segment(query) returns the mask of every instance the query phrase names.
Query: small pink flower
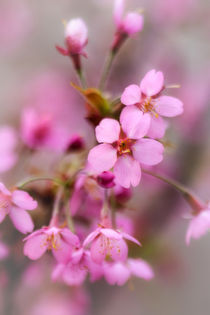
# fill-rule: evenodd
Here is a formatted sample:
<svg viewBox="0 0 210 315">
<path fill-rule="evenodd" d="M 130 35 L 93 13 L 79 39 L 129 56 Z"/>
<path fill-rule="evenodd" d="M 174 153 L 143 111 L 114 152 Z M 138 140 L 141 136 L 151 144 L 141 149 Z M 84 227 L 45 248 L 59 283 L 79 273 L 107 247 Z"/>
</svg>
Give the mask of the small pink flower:
<svg viewBox="0 0 210 315">
<path fill-rule="evenodd" d="M 26 192 L 19 190 L 10 191 L 5 187 L 3 183 L 0 183 L 0 224 L 4 219 L 7 214 L 8 214 L 13 223 L 17 230 L 25 234 L 32 231 L 34 227 L 34 225 L 30 216 L 26 211 L 27 210 L 34 210 L 37 206 L 37 202 Z"/>
<path fill-rule="evenodd" d="M 186 235 L 186 244 L 189 245 L 190 243 L 191 238 L 198 239 L 208 232 L 208 231 L 210 228 L 210 203 L 208 203 L 207 207 L 200 212 L 192 218 L 188 227 Z"/>
<path fill-rule="evenodd" d="M 127 261 L 123 262 L 117 261 L 119 262 L 108 263 L 104 263 L 104 276 L 107 282 L 111 285 L 116 285 L 121 286 L 125 284 L 131 276 L 135 276 L 139 278 L 143 278 L 145 280 L 150 280 L 154 277 L 154 273 L 151 267 L 147 262 L 142 259 L 128 259 Z"/>
<path fill-rule="evenodd" d="M 78 237 L 74 234 L 67 228 L 58 228 L 54 226 L 52 227 L 44 227 L 34 232 L 24 239 L 26 242 L 24 246 L 24 255 L 33 260 L 39 259 L 47 250 L 52 250 L 53 255 L 57 261 L 65 263 L 70 259 L 74 248 L 79 247 L 80 243 Z"/>
<path fill-rule="evenodd" d="M 11 127 L 7 126 L 3 126 L 1 127 L 0 128 L 0 144 L 1 142 L 0 151 L 0 173 L 5 172 L 12 168 L 17 160 L 17 156 L 15 152 L 15 148 L 17 144 L 17 136 L 14 129 Z"/>
<path fill-rule="evenodd" d="M 138 108 L 133 106 L 131 109 L 125 108 L 120 117 L 121 127 L 117 120 L 106 118 L 102 120 L 96 128 L 96 139 L 101 143 L 90 150 L 88 157 L 88 161 L 93 170 L 97 173 L 99 173 L 110 170 L 114 167 L 115 183 L 127 188 L 131 185 L 136 186 L 140 183 L 141 173 L 140 163 L 148 165 L 154 165 L 160 163 L 164 157 L 162 156 L 164 148 L 162 144 L 152 139 L 142 139 L 146 134 L 148 130 L 150 122 L 150 116 L 139 111 Z"/>
<path fill-rule="evenodd" d="M 85 247 L 91 243 L 90 251 L 92 260 L 97 264 L 101 264 L 105 259 L 108 255 L 113 261 L 124 261 L 127 259 L 128 251 L 128 247 L 124 239 L 129 240 L 139 245 L 140 245 L 139 241 L 133 237 L 126 233 L 114 230 L 110 228 L 99 227 L 94 231 L 88 235 L 84 241 L 83 246 Z"/>
<path fill-rule="evenodd" d="M 121 97 L 121 102 L 131 108 L 135 105 L 138 109 L 144 113 L 150 114 L 151 118 L 151 123 L 150 128 L 148 132 L 148 136 L 154 138 L 162 138 L 165 132 L 167 126 L 165 121 L 160 116 L 169 117 L 174 117 L 183 113 L 183 103 L 178 99 L 174 97 L 168 96 L 161 96 L 160 94 L 164 88 L 164 77 L 162 72 L 160 71 L 157 72 L 153 69 L 146 74 L 142 80 L 139 86 L 134 84 L 128 86 L 124 91 Z"/>
<path fill-rule="evenodd" d="M 142 30 L 144 21 L 142 15 L 136 12 L 130 12 L 123 18 L 124 7 L 125 1 L 123 0 L 115 0 L 114 16 L 114 20 L 117 28 L 117 32 L 123 33 L 129 36 L 134 34 Z"/>
<path fill-rule="evenodd" d="M 69 21 L 66 25 L 65 30 L 65 39 L 66 49 L 61 47 L 57 46 L 56 47 L 61 54 L 66 55 L 72 56 L 75 55 L 82 55 L 86 56 L 86 54 L 84 51 L 84 49 L 88 42 L 88 31 L 86 26 L 83 20 L 79 18 L 75 19 L 73 19 Z"/>
</svg>

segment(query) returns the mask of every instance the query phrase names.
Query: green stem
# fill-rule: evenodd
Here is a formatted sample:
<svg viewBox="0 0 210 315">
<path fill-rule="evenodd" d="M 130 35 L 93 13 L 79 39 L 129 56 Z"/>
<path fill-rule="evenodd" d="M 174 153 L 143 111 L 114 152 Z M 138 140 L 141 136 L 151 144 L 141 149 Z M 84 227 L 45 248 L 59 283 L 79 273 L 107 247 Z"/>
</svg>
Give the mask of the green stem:
<svg viewBox="0 0 210 315">
<path fill-rule="evenodd" d="M 65 212 L 67 223 L 67 224 L 69 228 L 72 232 L 73 234 L 75 231 L 74 223 L 70 212 L 69 202 L 68 202 L 65 207 Z"/>
<path fill-rule="evenodd" d="M 50 223 L 50 226 L 52 226 L 56 225 L 58 218 L 58 217 L 60 206 L 61 199 L 63 195 L 64 189 L 64 187 L 60 186 L 58 190 L 56 195 L 53 209 L 52 216 Z"/>
<path fill-rule="evenodd" d="M 205 204 L 201 201 L 199 197 L 198 197 L 186 187 L 182 184 L 168 177 L 162 176 L 164 175 L 157 174 L 152 171 L 146 170 L 147 169 L 142 169 L 142 171 L 146 174 L 150 175 L 170 185 L 180 192 L 188 203 L 189 203 L 195 212 L 198 213 L 205 208 Z"/>
<path fill-rule="evenodd" d="M 86 82 L 83 71 L 81 70 L 83 69 L 78 70 L 80 69 L 76 70 L 80 83 L 83 89 L 87 88 L 86 87 Z"/>
<path fill-rule="evenodd" d="M 111 50 L 106 60 L 104 68 L 102 74 L 101 79 L 99 84 L 99 88 L 102 92 L 104 88 L 109 74 L 112 66 L 113 61 L 115 57 L 116 53 L 115 53 L 112 51 Z"/>
<path fill-rule="evenodd" d="M 33 182 L 45 180 L 43 181 L 51 181 L 58 185 L 60 185 L 63 183 L 58 179 L 47 177 L 32 177 L 34 178 L 30 178 L 21 182 L 15 186 L 19 189 L 23 189 L 23 187 Z"/>
</svg>

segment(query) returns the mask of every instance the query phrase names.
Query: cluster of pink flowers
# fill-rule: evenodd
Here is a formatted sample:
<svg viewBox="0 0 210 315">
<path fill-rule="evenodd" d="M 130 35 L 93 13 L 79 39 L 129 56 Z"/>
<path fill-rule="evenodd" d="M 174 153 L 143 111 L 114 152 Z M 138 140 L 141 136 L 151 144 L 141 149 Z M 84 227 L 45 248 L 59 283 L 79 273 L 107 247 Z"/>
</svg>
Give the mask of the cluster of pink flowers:
<svg viewBox="0 0 210 315">
<path fill-rule="evenodd" d="M 1 127 L 0 132 L 1 145 L 0 152 L 0 173 L 6 172 L 14 166 L 17 159 L 17 145 L 31 154 L 45 152 L 48 160 L 56 153 L 50 175 L 31 178 L 9 190 L 0 182 L 0 224 L 8 215 L 17 230 L 24 234 L 31 233 L 23 239 L 24 243 L 23 253 L 31 260 L 37 260 L 51 250 L 54 265 L 51 271 L 53 281 L 59 281 L 71 286 L 81 286 L 88 276 L 91 282 L 104 278 L 109 285 L 123 285 L 133 276 L 151 281 L 155 274 L 149 263 L 139 257 L 141 243 L 133 235 L 139 236 L 131 218 L 127 214 L 127 202 L 133 195 L 132 187 L 139 186 L 142 173 L 163 161 L 164 147 L 164 135 L 169 124 L 167 118 L 175 117 L 183 113 L 183 102 L 177 98 L 166 94 L 168 89 L 162 71 L 151 70 L 147 72 L 139 84 L 130 84 L 122 91 L 117 103 L 117 111 L 114 105 L 114 100 L 107 99 L 101 88 L 85 88 L 83 72 L 80 57 L 86 55 L 85 48 L 88 42 L 88 30 L 82 19 L 78 18 L 69 21 L 65 26 L 65 48 L 57 46 L 58 51 L 63 55 L 70 57 L 81 82 L 81 86 L 73 85 L 85 98 L 88 120 L 95 128 L 95 138 L 99 144 L 88 148 L 81 134 L 70 132 L 57 112 L 53 113 L 50 107 L 45 111 L 35 106 L 25 108 L 22 113 L 19 140 L 14 130 L 9 127 Z M 115 5 L 114 19 L 116 30 L 110 52 L 111 58 L 114 58 L 124 40 L 141 31 L 143 27 L 143 16 L 137 12 L 131 12 L 123 17 L 124 1 L 116 0 Z M 210 229 L 210 204 L 205 205 L 187 192 L 188 200 L 193 209 L 189 226 L 186 236 L 186 244 L 190 243 L 191 238 L 198 239 Z M 36 218 L 37 229 L 33 232 L 35 224 L 27 211 L 35 213 L 38 203 L 32 198 L 34 197 L 42 203 L 49 202 L 51 219 L 45 224 Z M 6 245 L 0 243 L 0 259 L 6 258 L 8 254 Z M 136 255 L 129 255 L 129 245 L 136 249 Z M 49 184 L 37 186 L 32 183 L 46 180 Z M 29 183 L 33 189 L 24 191 Z M 105 69 L 105 79 L 110 69 Z M 57 97 L 52 93 L 51 102 Z M 41 157 L 38 164 L 42 164 Z M 179 186 L 171 181 L 172 185 Z M 186 190 L 183 195 L 186 199 Z M 62 99 L 58 93 L 57 98 Z"/>
</svg>

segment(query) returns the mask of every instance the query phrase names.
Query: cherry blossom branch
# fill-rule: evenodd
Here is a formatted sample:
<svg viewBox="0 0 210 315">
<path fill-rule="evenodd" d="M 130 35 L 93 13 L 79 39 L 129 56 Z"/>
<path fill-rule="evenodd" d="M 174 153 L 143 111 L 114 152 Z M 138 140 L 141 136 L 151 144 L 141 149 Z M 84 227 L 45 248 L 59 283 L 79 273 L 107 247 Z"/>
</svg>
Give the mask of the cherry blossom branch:
<svg viewBox="0 0 210 315">
<path fill-rule="evenodd" d="M 43 181 L 51 181 L 58 185 L 60 185 L 63 183 L 58 179 L 47 177 L 32 177 L 34 178 L 30 178 L 21 182 L 15 186 L 19 189 L 23 189 L 24 187 L 25 186 L 33 182 L 41 181 L 45 180 Z"/>
<path fill-rule="evenodd" d="M 201 210 L 205 208 L 205 204 L 201 201 L 199 197 L 198 197 L 186 187 L 182 184 L 177 181 L 159 174 L 157 174 L 152 171 L 146 170 L 147 169 L 142 169 L 142 171 L 146 174 L 150 175 L 170 185 L 180 192 L 187 202 L 188 202 L 195 212 L 195 213 L 199 213 Z"/>
</svg>

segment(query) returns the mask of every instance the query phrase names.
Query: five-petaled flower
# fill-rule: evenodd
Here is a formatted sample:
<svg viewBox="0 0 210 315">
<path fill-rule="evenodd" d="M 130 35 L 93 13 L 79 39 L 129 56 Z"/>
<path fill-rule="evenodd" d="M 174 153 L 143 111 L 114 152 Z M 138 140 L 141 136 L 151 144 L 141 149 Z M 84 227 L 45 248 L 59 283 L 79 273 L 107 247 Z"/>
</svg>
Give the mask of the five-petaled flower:
<svg viewBox="0 0 210 315">
<path fill-rule="evenodd" d="M 80 243 L 79 238 L 74 234 L 67 228 L 60 228 L 53 226 L 51 227 L 43 227 L 39 230 L 35 231 L 24 239 L 26 242 L 24 246 L 24 254 L 28 257 L 33 260 L 39 259 L 47 250 L 52 250 L 53 255 L 57 261 L 65 263 L 71 258 L 72 253 L 75 248 L 79 247 Z"/>
<path fill-rule="evenodd" d="M 100 264 L 107 258 L 111 259 L 114 261 L 126 261 L 128 254 L 128 247 L 124 239 L 130 240 L 138 245 L 140 245 L 139 241 L 127 233 L 116 230 L 109 228 L 102 227 L 98 227 L 97 229 L 89 234 L 84 241 L 83 246 L 86 247 L 91 243 L 90 251 L 92 260 L 96 263 Z"/>
<path fill-rule="evenodd" d="M 134 84 L 128 86 L 124 91 L 121 97 L 121 102 L 128 107 L 131 108 L 134 106 L 144 113 L 149 113 L 151 118 L 150 128 L 148 132 L 148 136 L 152 138 L 162 138 L 164 135 L 166 127 L 166 122 L 159 116 L 169 117 L 173 117 L 182 114 L 183 110 L 183 103 L 178 99 L 174 97 L 163 95 L 160 94 L 164 88 L 164 77 L 161 71 L 156 72 L 154 69 L 146 73 L 139 86 Z"/>
<path fill-rule="evenodd" d="M 90 150 L 88 157 L 88 161 L 93 170 L 97 173 L 110 170 L 113 166 L 114 168 L 115 182 L 123 187 L 127 188 L 138 185 L 141 177 L 141 172 L 140 163 L 147 165 L 155 165 L 161 162 L 163 158 L 163 152 L 164 148 L 162 144 L 155 140 L 151 139 L 143 138 L 147 133 L 150 122 L 150 118 L 149 114 L 143 114 L 138 108 L 133 106 L 132 108 L 125 108 L 121 114 L 120 118 L 121 126 L 117 120 L 106 118 L 102 120 L 96 128 L 96 139 L 101 143 Z"/>
<path fill-rule="evenodd" d="M 16 229 L 25 234 L 32 231 L 34 227 L 34 225 L 30 216 L 27 212 L 26 210 L 33 210 L 37 207 L 37 203 L 28 193 L 24 191 L 18 190 L 9 191 L 4 185 L 3 183 L 0 183 L 0 224 L 4 219 L 7 214 L 8 214 L 13 223 L 16 228 Z"/>
</svg>

